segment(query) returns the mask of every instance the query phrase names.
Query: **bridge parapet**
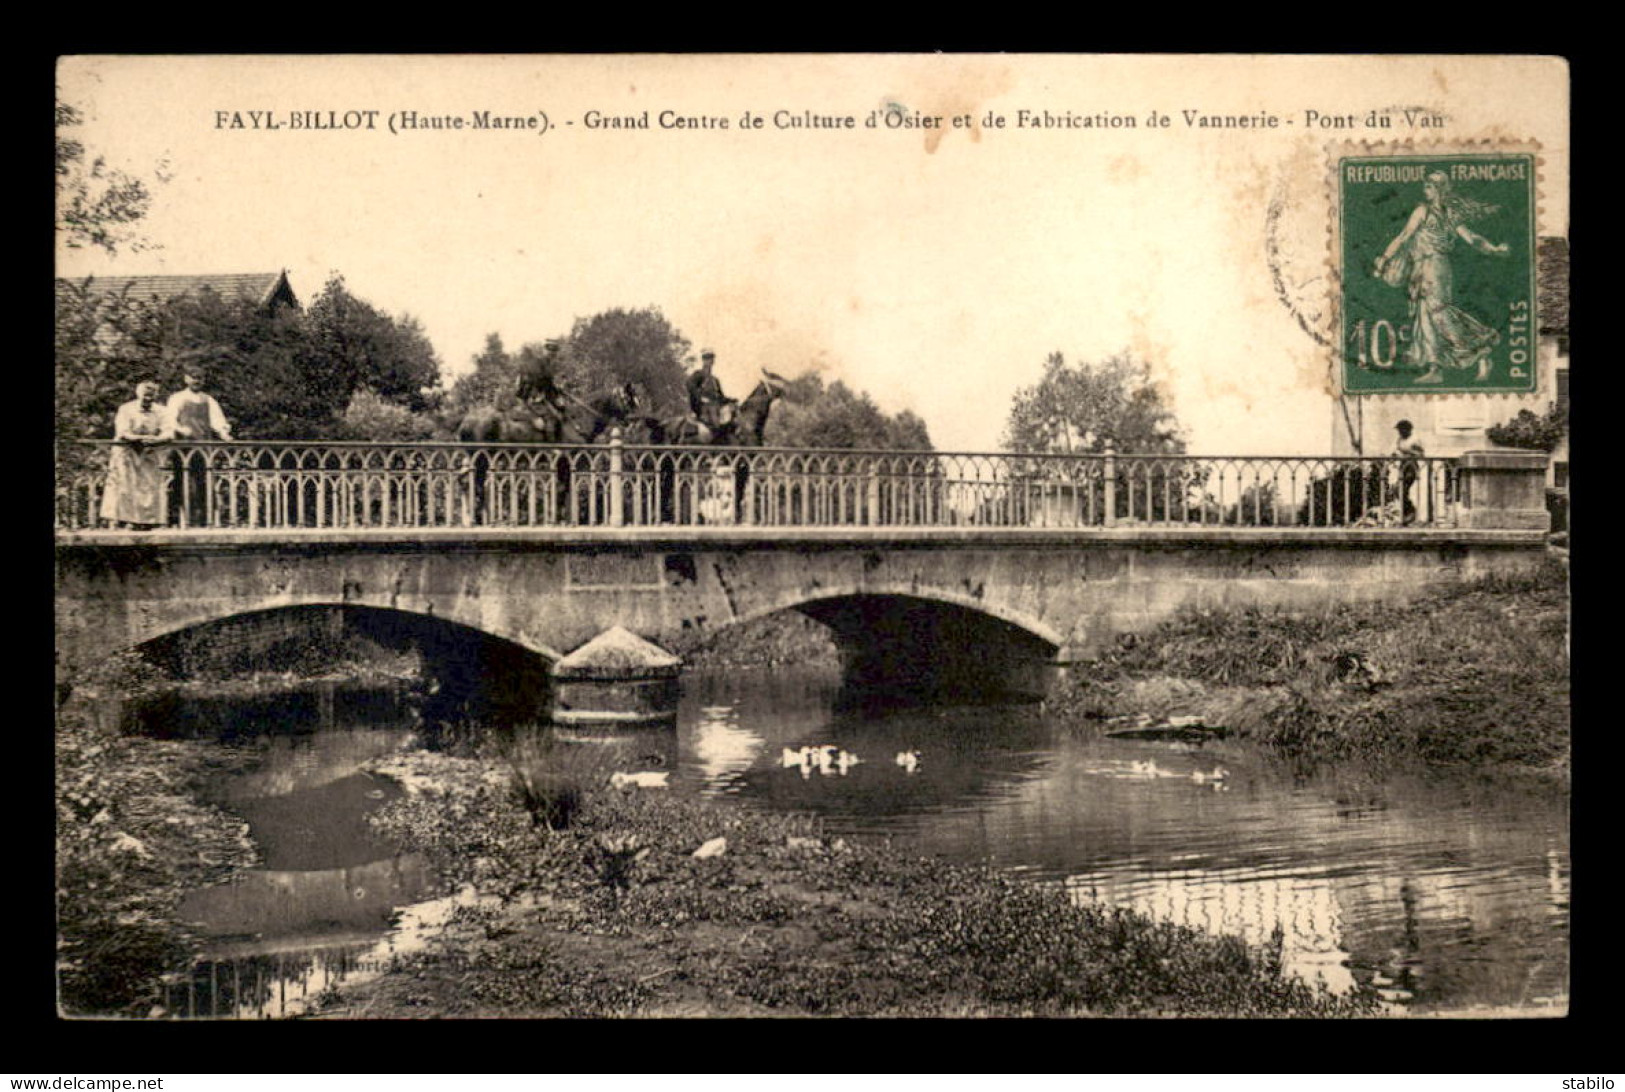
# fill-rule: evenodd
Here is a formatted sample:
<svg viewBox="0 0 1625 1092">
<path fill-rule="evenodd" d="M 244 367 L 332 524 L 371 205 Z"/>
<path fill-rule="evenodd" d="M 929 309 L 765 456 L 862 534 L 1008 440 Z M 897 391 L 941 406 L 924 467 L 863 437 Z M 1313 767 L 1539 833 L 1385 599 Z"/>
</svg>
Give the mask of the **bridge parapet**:
<svg viewBox="0 0 1625 1092">
<path fill-rule="evenodd" d="M 623 443 L 618 434 L 605 445 L 231 442 L 171 444 L 163 451 L 170 527 L 238 532 L 269 538 L 308 529 L 577 528 L 738 526 L 792 528 L 1200 528 L 1211 527 L 1388 529 L 1462 527 L 1466 496 L 1455 460 L 1281 456 L 1203 456 L 1077 455 L 652 446 Z M 58 459 L 57 528 L 72 532 L 96 530 L 110 442 L 65 444 Z M 1484 466 L 1475 499 L 1477 527 L 1525 525 L 1493 522 L 1496 507 L 1524 499 L 1506 492 L 1506 468 Z"/>
<path fill-rule="evenodd" d="M 1550 518 L 1545 502 L 1547 456 L 1539 453 L 1516 451 L 1472 451 L 1464 454 L 1460 461 L 1462 502 L 1461 521 L 1463 526 L 1476 529 L 1550 530 Z"/>
</svg>

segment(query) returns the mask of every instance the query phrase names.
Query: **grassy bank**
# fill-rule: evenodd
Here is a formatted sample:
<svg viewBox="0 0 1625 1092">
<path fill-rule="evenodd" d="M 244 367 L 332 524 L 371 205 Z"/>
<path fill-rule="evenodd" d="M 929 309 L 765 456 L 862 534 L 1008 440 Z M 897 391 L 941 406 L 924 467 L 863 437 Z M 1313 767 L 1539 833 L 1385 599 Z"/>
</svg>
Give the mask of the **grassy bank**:
<svg viewBox="0 0 1625 1092">
<path fill-rule="evenodd" d="M 337 991 L 325 1014 L 340 1017 L 519 1017 L 815 1015 L 890 1016 L 1177 1014 L 1326 1016 L 1370 1012 L 1371 997 L 1332 998 L 1280 973 L 1279 955 L 1118 910 L 1076 907 L 1061 890 L 894 852 L 884 844 L 826 838 L 812 819 L 757 814 L 652 789 L 618 790 L 580 776 L 561 811 L 538 806 L 564 786 L 536 784 L 508 765 L 419 753 L 381 768 L 417 790 L 377 817 L 386 831 L 435 860 L 453 883 L 468 885 L 486 899 L 462 908 L 426 951 L 402 959 L 376 979 Z"/>
<path fill-rule="evenodd" d="M 1528 577 L 1471 584 L 1404 606 L 1343 606 L 1309 616 L 1260 611 L 1192 611 L 1144 636 L 1123 639 L 1110 655 L 1071 674 L 1052 699 L 1051 709 L 1084 725 L 1117 717 L 1194 715 L 1293 754 L 1318 759 L 1418 759 L 1429 764 L 1567 777 L 1570 736 L 1567 568 L 1556 563 Z"/>
<path fill-rule="evenodd" d="M 149 738 L 125 733 L 122 712 L 128 705 L 171 697 L 261 695 L 320 680 L 399 682 L 419 677 L 418 659 L 348 635 L 333 641 L 286 648 L 251 675 L 200 654 L 162 666 L 133 652 L 108 658 L 61 689 L 55 734 L 56 864 L 59 1008 L 65 1015 L 147 1015 L 157 999 L 160 976 L 184 966 L 200 942 L 178 917 L 183 894 L 219 882 L 258 861 L 244 821 L 200 799 L 204 784 L 256 760 L 256 755 L 213 742 Z"/>
<path fill-rule="evenodd" d="M 219 881 L 257 859 L 245 823 L 196 798 L 203 781 L 244 760 L 239 753 L 208 744 L 125 736 L 108 712 L 110 701 L 159 689 L 165 684 L 158 672 L 132 656 L 107 661 L 82 680 L 56 717 L 55 756 L 59 1008 L 64 1015 L 146 1015 L 155 1001 L 159 976 L 184 964 L 196 942 L 178 920 L 177 909 L 184 892 Z"/>
</svg>

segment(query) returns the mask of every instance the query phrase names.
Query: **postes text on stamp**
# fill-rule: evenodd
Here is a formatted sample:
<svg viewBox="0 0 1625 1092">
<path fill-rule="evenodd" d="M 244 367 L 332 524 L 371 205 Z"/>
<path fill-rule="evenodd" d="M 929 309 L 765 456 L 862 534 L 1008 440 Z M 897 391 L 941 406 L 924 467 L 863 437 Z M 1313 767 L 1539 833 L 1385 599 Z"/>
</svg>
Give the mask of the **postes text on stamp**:
<svg viewBox="0 0 1625 1092">
<path fill-rule="evenodd" d="M 1350 154 L 1336 157 L 1337 233 L 1334 248 L 1340 276 L 1342 387 L 1347 394 L 1418 393 L 1526 393 L 1535 390 L 1535 270 L 1537 157 L 1528 151 L 1406 151 L 1395 154 Z"/>
</svg>

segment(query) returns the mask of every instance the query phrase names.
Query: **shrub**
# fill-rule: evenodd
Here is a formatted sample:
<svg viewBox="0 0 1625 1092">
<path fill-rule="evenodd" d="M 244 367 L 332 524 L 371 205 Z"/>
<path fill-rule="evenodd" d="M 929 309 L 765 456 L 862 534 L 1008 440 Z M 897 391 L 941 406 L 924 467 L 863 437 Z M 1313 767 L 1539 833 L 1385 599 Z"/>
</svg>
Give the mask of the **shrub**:
<svg viewBox="0 0 1625 1092">
<path fill-rule="evenodd" d="M 1493 443 L 1507 447 L 1550 452 L 1560 444 L 1567 432 L 1567 411 L 1554 403 L 1544 414 L 1538 415 L 1527 409 L 1522 410 L 1511 420 L 1489 428 L 1485 434 Z"/>
</svg>

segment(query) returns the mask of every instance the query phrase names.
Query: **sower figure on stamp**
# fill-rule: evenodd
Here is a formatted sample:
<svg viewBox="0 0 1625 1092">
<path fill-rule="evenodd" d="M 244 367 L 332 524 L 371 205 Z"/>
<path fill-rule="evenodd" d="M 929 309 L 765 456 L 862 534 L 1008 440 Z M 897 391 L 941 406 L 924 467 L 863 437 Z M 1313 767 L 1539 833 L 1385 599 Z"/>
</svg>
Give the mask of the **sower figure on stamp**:
<svg viewBox="0 0 1625 1092">
<path fill-rule="evenodd" d="M 163 523 L 165 516 L 165 479 L 161 446 L 168 438 L 169 429 L 165 414 L 156 404 L 158 385 L 152 381 L 137 384 L 135 400 L 123 404 L 115 415 L 113 447 L 110 454 L 108 474 L 102 499 L 101 516 L 112 527 L 147 531 Z"/>
<path fill-rule="evenodd" d="M 1426 454 L 1423 445 L 1412 438 L 1413 426 L 1409 420 L 1402 420 L 1396 423 L 1397 437 L 1393 454 L 1399 461 L 1399 474 L 1402 520 L 1404 526 L 1416 522 L 1417 510 L 1411 498 L 1411 490 L 1419 475 L 1419 460 Z"/>
<path fill-rule="evenodd" d="M 166 407 L 170 432 L 178 442 L 221 440 L 231 440 L 231 426 L 217 400 L 202 390 L 207 374 L 200 363 L 188 364 L 183 378 L 184 388 L 169 397 Z M 182 495 L 180 503 L 188 526 L 206 526 L 209 513 L 207 471 L 208 459 L 206 453 L 196 452 L 184 457 L 180 475 Z"/>
<path fill-rule="evenodd" d="M 1489 377 L 1491 352 L 1501 334 L 1454 304 L 1454 276 L 1451 252 L 1458 240 L 1487 255 L 1503 257 L 1510 251 L 1506 243 L 1495 244 L 1467 227 L 1468 223 L 1493 214 L 1498 207 L 1457 195 L 1447 174 L 1434 170 L 1425 177 L 1423 202 L 1416 207 L 1403 230 L 1388 245 L 1376 261 L 1373 273 L 1389 285 L 1405 287 L 1409 298 L 1405 361 L 1424 372 L 1414 382 L 1421 384 L 1444 382 L 1441 369 L 1476 369 L 1476 379 L 1481 382 Z"/>
</svg>

